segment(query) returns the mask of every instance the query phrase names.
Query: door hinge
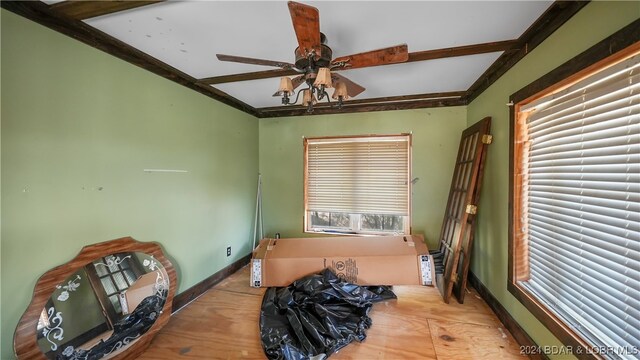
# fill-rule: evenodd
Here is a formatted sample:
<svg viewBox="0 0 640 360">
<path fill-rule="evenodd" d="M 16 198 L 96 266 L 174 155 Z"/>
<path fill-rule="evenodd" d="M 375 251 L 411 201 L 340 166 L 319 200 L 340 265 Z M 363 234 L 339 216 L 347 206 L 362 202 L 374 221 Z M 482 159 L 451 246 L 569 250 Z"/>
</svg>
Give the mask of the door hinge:
<svg viewBox="0 0 640 360">
<path fill-rule="evenodd" d="M 482 143 L 485 144 L 491 144 L 493 139 L 493 136 L 489 134 L 484 134 L 482 137 Z"/>
<path fill-rule="evenodd" d="M 466 212 L 467 214 L 471 214 L 475 215 L 477 212 L 477 206 L 472 204 L 468 204 L 466 207 Z"/>
</svg>

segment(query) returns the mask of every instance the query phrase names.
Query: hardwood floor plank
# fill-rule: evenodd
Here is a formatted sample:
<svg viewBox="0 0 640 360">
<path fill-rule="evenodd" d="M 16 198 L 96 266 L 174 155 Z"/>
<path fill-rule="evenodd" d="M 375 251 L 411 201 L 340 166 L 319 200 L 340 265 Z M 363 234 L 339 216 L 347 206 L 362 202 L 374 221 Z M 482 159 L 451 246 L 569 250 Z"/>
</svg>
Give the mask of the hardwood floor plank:
<svg viewBox="0 0 640 360">
<path fill-rule="evenodd" d="M 392 311 L 394 301 L 387 301 L 383 303 L 375 304 L 370 314 L 372 321 L 372 326 L 367 333 L 367 337 L 364 342 L 360 343 L 355 342 L 349 345 L 331 357 L 339 360 L 380 359 L 437 359 L 433 343 L 430 338 L 429 326 L 426 318 L 419 316 L 408 316 Z"/>
<path fill-rule="evenodd" d="M 260 359 L 264 358 L 259 335 L 259 321 L 260 307 L 262 298 L 251 294 L 243 294 L 213 289 L 208 292 L 174 316 L 153 341 L 149 349 L 139 359 L 157 360 L 190 359 Z"/>
<path fill-rule="evenodd" d="M 454 359 L 458 360 L 473 359 L 521 359 L 527 357 L 520 355 L 518 345 L 513 338 L 502 326 L 480 325 L 457 322 L 437 320 L 428 320 L 431 334 L 434 344 L 438 359 Z"/>
<path fill-rule="evenodd" d="M 410 316 L 410 315 L 421 314 L 426 318 L 439 320 L 456 321 L 474 324 L 495 325 L 497 320 L 496 316 L 487 305 L 480 299 L 471 296 L 463 305 L 453 301 L 449 304 L 445 304 L 440 293 L 436 287 L 414 286 L 394 286 L 393 290 L 396 294 L 398 298 L 397 303 L 394 307 L 393 311 Z"/>
<path fill-rule="evenodd" d="M 465 304 L 451 303 L 445 305 L 437 288 L 418 286 L 395 286 L 394 291 L 399 298 L 375 304 L 370 314 L 373 323 L 364 342 L 351 344 L 330 357 L 335 360 L 378 359 L 496 359 L 519 357 L 519 349 L 517 344 L 504 328 L 487 304 L 472 289 L 465 299 Z M 151 347 L 138 359 L 147 360 L 200 359 L 265 359 L 260 340 L 259 317 L 264 288 L 257 289 L 249 287 L 249 267 L 245 267 L 221 282 L 173 316 L 152 342 Z"/>
</svg>

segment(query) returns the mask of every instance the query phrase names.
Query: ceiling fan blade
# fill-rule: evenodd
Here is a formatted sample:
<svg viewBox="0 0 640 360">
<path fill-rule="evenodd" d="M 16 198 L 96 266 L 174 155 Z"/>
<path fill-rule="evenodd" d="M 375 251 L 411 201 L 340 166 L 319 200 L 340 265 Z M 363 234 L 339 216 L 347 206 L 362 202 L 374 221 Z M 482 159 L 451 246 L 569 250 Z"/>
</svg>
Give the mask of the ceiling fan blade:
<svg viewBox="0 0 640 360">
<path fill-rule="evenodd" d="M 304 74 L 302 75 L 301 75 L 291 79 L 292 81 L 293 90 L 294 90 L 299 87 L 303 82 L 304 84 L 305 77 L 306 75 Z M 279 91 L 272 95 L 273 97 L 277 97 L 282 96 L 282 93 Z"/>
<path fill-rule="evenodd" d="M 408 48 L 407 43 L 395 46 L 356 54 L 337 58 L 332 61 L 332 65 L 336 68 L 349 69 L 359 68 L 405 62 L 408 60 Z"/>
<path fill-rule="evenodd" d="M 292 83 L 293 87 L 294 90 L 304 83 L 306 78 L 306 75 L 302 74 L 304 75 L 301 75 L 292 79 Z"/>
<path fill-rule="evenodd" d="M 286 70 L 295 68 L 294 64 L 278 61 L 260 59 L 244 57 L 228 55 L 220 54 L 216 54 L 218 60 L 222 61 L 242 63 L 249 64 L 258 65 L 273 66 L 281 68 Z"/>
<path fill-rule="evenodd" d="M 333 73 L 331 74 L 332 78 L 332 81 L 336 83 L 341 82 L 345 83 L 349 97 L 354 97 L 358 95 L 366 90 L 365 88 L 357 84 L 345 77 L 337 73 Z"/>
<path fill-rule="evenodd" d="M 302 54 L 306 54 L 312 51 L 317 51 L 318 55 L 320 51 L 321 39 L 319 24 L 319 12 L 317 8 L 307 5 L 291 1 L 289 1 L 288 5 L 294 28 L 299 45 Z"/>
</svg>

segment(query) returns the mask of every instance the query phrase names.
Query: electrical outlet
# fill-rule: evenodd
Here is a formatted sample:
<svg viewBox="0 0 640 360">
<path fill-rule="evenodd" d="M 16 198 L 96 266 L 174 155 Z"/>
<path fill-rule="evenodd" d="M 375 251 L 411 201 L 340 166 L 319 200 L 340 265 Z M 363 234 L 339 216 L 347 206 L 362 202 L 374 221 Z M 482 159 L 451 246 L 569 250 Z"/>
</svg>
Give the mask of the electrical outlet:
<svg viewBox="0 0 640 360">
<path fill-rule="evenodd" d="M 228 247 L 227 248 L 227 257 L 231 256 L 231 246 L 230 246 Z"/>
</svg>

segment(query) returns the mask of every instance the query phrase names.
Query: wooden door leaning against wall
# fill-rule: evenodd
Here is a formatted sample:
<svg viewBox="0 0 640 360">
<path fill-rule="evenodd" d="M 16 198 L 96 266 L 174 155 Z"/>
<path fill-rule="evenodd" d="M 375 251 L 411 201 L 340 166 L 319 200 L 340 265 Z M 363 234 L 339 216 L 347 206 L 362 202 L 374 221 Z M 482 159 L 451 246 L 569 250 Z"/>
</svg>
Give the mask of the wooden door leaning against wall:
<svg viewBox="0 0 640 360">
<path fill-rule="evenodd" d="M 436 262 L 437 284 L 445 302 L 448 303 L 453 291 L 460 304 L 464 301 L 468 270 L 470 263 L 470 255 L 474 235 L 475 221 L 485 160 L 488 146 L 492 140 L 490 132 L 491 117 L 486 117 L 465 130 L 462 134 L 458 152 L 440 236 L 439 241 L 439 249 L 433 253 Z"/>
</svg>

